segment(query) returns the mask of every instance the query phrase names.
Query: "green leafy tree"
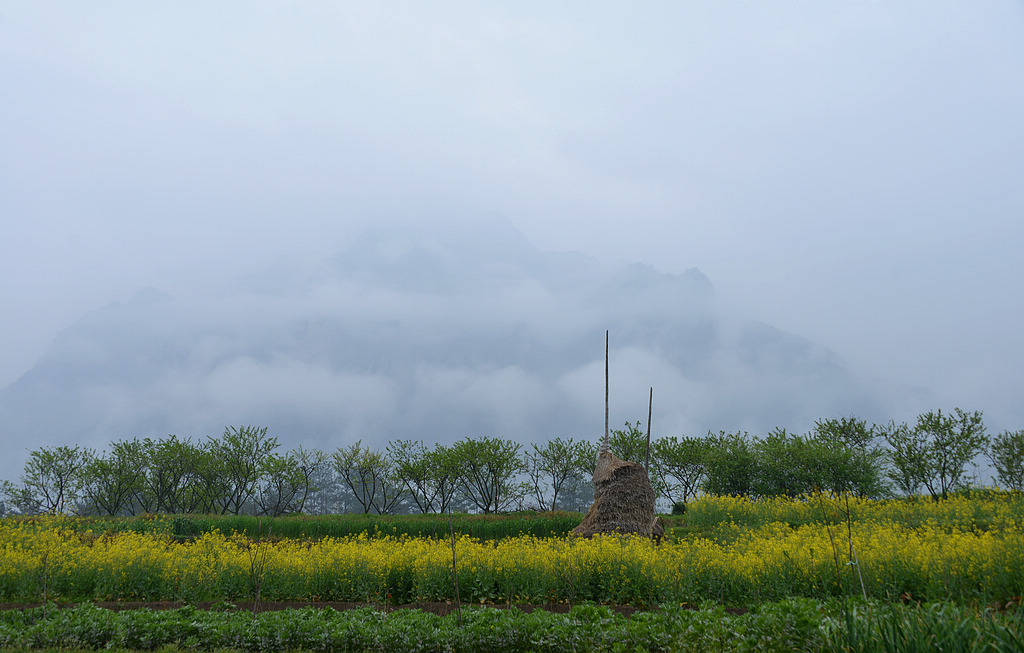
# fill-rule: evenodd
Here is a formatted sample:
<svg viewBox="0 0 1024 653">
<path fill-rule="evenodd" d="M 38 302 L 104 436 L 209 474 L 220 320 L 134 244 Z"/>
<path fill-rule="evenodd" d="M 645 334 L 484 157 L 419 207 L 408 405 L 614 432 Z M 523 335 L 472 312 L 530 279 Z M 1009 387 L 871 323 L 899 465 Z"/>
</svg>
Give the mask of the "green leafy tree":
<svg viewBox="0 0 1024 653">
<path fill-rule="evenodd" d="M 757 468 L 756 455 L 749 436 L 746 432 L 727 433 L 723 431 L 716 435 L 709 435 L 711 449 L 708 456 L 707 469 L 703 488 L 706 493 L 735 496 L 750 496 L 753 490 Z"/>
<path fill-rule="evenodd" d="M 559 493 L 560 503 L 567 509 L 585 512 L 592 502 L 594 497 L 593 476 L 600 447 L 598 443 L 589 441 L 580 441 L 581 454 L 577 461 L 577 466 L 573 473 L 568 476 Z"/>
<path fill-rule="evenodd" d="M 310 467 L 310 490 L 303 507 L 303 512 L 318 515 L 347 512 L 346 503 L 351 495 L 347 491 L 334 468 L 332 454 L 326 453 L 324 465 Z"/>
<path fill-rule="evenodd" d="M 88 450 L 78 447 L 58 446 L 30 451 L 28 459 L 25 464 L 20 487 L 4 482 L 4 492 L 21 513 L 26 514 L 46 513 L 63 514 L 72 511 L 82 485 L 82 468 L 91 454 Z"/>
<path fill-rule="evenodd" d="M 439 513 L 448 513 L 459 492 L 461 471 L 455 458 L 452 454 L 450 448 L 437 444 L 427 455 L 427 459 L 433 470 L 432 483 L 435 491 L 433 504 Z"/>
<path fill-rule="evenodd" d="M 884 455 L 883 450 L 876 445 L 881 433 L 876 425 L 868 426 L 865 420 L 854 417 L 842 417 L 825 419 L 816 421 L 812 432 L 816 439 L 852 449 L 877 450 L 878 455 Z"/>
<path fill-rule="evenodd" d="M 388 444 L 388 454 L 393 462 L 394 479 L 405 489 L 420 513 L 446 512 L 449 506 L 456 488 L 457 470 L 453 468 L 447 449 L 438 444 L 431 450 L 420 441 L 398 440 Z"/>
<path fill-rule="evenodd" d="M 298 501 L 296 512 L 305 512 L 311 496 L 321 489 L 317 481 L 322 471 L 328 467 L 329 460 L 325 452 L 318 449 L 306 449 L 301 446 L 292 453 L 299 464 L 299 469 L 302 475 L 302 494 Z"/>
<path fill-rule="evenodd" d="M 1015 432 L 1005 431 L 992 440 L 989 456 L 997 473 L 997 478 L 1004 488 L 1019 491 L 1024 490 L 1024 430 Z"/>
<path fill-rule="evenodd" d="M 424 514 L 433 511 L 435 493 L 432 481 L 433 471 L 428 457 L 430 452 L 422 441 L 404 440 L 397 440 L 388 443 L 387 451 L 394 464 L 394 476 L 397 482 L 405 488 L 419 512 Z"/>
<path fill-rule="evenodd" d="M 824 491 L 840 494 L 848 492 L 863 496 L 881 496 L 886 491 L 881 479 L 881 469 L 876 458 L 880 454 L 862 446 L 850 446 L 854 438 L 846 438 L 842 433 L 814 431 L 806 435 L 790 434 L 780 427 L 764 438 L 753 442 L 756 458 L 754 493 L 759 496 L 783 496 L 796 497 Z M 838 424 L 818 424 L 819 428 L 838 427 Z M 857 439 L 862 434 L 852 433 Z"/>
<path fill-rule="evenodd" d="M 988 441 L 981 411 L 969 413 L 957 408 L 954 415 L 943 415 L 941 410 L 926 413 L 918 417 L 917 429 L 928 435 L 931 441 L 930 451 L 931 473 L 924 483 L 934 498 L 947 498 L 948 493 L 966 485 L 966 467 L 977 456 L 985 451 Z"/>
<path fill-rule="evenodd" d="M 914 494 L 924 485 L 934 500 L 945 499 L 948 493 L 966 485 L 966 467 L 974 458 L 985 450 L 988 440 L 980 410 L 969 413 L 957 408 L 953 415 L 943 414 L 941 410 L 920 414 L 913 428 L 892 424 L 884 436 L 891 447 L 890 456 L 893 468 L 891 477 L 899 489 L 908 494 Z"/>
<path fill-rule="evenodd" d="M 310 479 L 314 471 L 307 468 L 308 464 L 316 464 L 316 459 L 300 448 L 299 452 L 287 452 L 283 454 L 270 454 L 265 461 L 255 492 L 254 499 L 259 513 L 275 517 L 292 513 L 301 512 L 310 489 Z"/>
<path fill-rule="evenodd" d="M 609 434 L 609 445 L 612 452 L 620 459 L 644 464 L 647 451 L 646 434 L 641 428 L 641 424 L 638 420 L 634 425 L 626 421 L 623 429 L 611 430 Z"/>
<path fill-rule="evenodd" d="M 838 494 L 849 492 L 859 497 L 880 498 L 890 494 L 890 489 L 886 482 L 885 471 L 886 450 L 878 443 L 882 431 L 875 425 L 868 426 L 865 420 L 849 417 L 820 420 L 816 422 L 810 438 L 821 447 L 819 453 L 821 465 L 818 480 L 822 489 Z"/>
<path fill-rule="evenodd" d="M 755 439 L 752 444 L 756 461 L 751 490 L 755 496 L 783 496 L 794 497 L 811 492 L 817 476 L 815 449 L 813 444 L 800 436 L 787 433 L 785 429 L 777 428 L 763 439 Z"/>
<path fill-rule="evenodd" d="M 580 446 L 583 450 L 583 454 L 578 461 L 578 466 L 576 470 L 576 476 L 583 478 L 588 486 L 590 485 L 595 471 L 597 458 L 600 448 L 600 444 L 589 441 L 583 441 Z"/>
<path fill-rule="evenodd" d="M 647 436 L 645 431 L 641 429 L 641 422 L 637 421 L 634 425 L 626 422 L 623 429 L 612 430 L 609 435 L 609 446 L 612 452 L 620 459 L 643 465 L 647 457 Z M 666 496 L 659 460 L 655 454 L 654 446 L 652 442 L 650 459 L 647 465 L 648 478 L 656 497 Z"/>
<path fill-rule="evenodd" d="M 246 504 L 254 495 L 257 483 L 271 454 L 280 447 L 276 438 L 268 436 L 266 427 L 243 426 L 241 427 L 227 427 L 220 440 L 210 438 L 210 449 L 218 458 L 221 464 L 226 491 L 219 498 L 216 503 L 222 514 L 240 514 Z"/>
<path fill-rule="evenodd" d="M 111 446 L 110 453 L 102 456 L 89 456 L 82 470 L 82 494 L 87 501 L 90 511 L 100 514 L 114 516 L 124 513 L 135 514 L 135 505 L 133 498 L 141 491 L 144 480 L 144 469 L 140 464 L 143 459 L 143 443 L 136 439 L 114 442 Z"/>
<path fill-rule="evenodd" d="M 393 469 L 393 462 L 386 453 L 363 446 L 361 440 L 346 448 L 339 448 L 333 455 L 334 467 L 343 483 L 351 492 L 363 513 L 391 514 L 405 494 L 396 484 Z"/>
<path fill-rule="evenodd" d="M 210 514 L 223 511 L 225 498 L 230 491 L 230 485 L 221 451 L 215 440 L 209 438 L 207 441 L 192 447 L 185 454 L 191 458 L 191 466 L 183 480 L 182 503 L 181 511 L 188 513 Z"/>
<path fill-rule="evenodd" d="M 542 509 L 556 510 L 563 489 L 572 486 L 580 481 L 580 469 L 593 464 L 593 459 L 590 448 L 585 442 L 574 442 L 571 437 L 567 440 L 557 437 L 542 445 L 532 443 L 530 449 L 525 452 L 523 459 L 523 467 L 526 473 L 532 495 Z"/>
<path fill-rule="evenodd" d="M 706 477 L 709 456 L 712 448 L 708 438 L 680 437 L 671 436 L 657 439 L 652 445 L 652 457 L 658 460 L 661 477 L 661 484 L 666 494 L 673 504 L 682 506 L 684 510 L 688 501 L 698 493 Z"/>
<path fill-rule="evenodd" d="M 40 505 L 38 499 L 31 494 L 24 486 L 15 484 L 7 480 L 3 480 L 0 484 L 0 492 L 5 496 L 6 501 L 2 502 L 4 506 L 4 517 L 8 514 L 33 515 L 40 513 Z"/>
<path fill-rule="evenodd" d="M 894 420 L 882 434 L 890 447 L 889 456 L 891 467 L 888 474 L 898 491 L 907 496 L 913 496 L 919 494 L 930 471 L 929 466 L 928 440 L 925 434 L 909 427 L 905 422 L 897 424 Z"/>
<path fill-rule="evenodd" d="M 458 472 L 458 487 L 470 503 L 485 514 L 506 510 L 522 499 L 526 491 L 523 485 L 516 480 L 522 469 L 519 444 L 502 438 L 484 436 L 476 439 L 464 438 L 449 448 L 449 462 Z"/>
<path fill-rule="evenodd" d="M 197 505 L 201 505 L 205 512 L 213 512 L 213 498 L 204 503 L 197 494 L 197 475 L 209 472 L 210 462 L 217 462 L 215 487 L 210 489 L 218 499 L 226 490 L 219 464 L 220 458 L 208 456 L 205 448 L 194 444 L 187 438 L 182 439 L 173 434 L 161 439 L 143 438 L 137 451 L 139 456 L 138 464 L 143 476 L 134 497 L 134 505 L 144 513 L 186 513 L 196 511 Z"/>
</svg>

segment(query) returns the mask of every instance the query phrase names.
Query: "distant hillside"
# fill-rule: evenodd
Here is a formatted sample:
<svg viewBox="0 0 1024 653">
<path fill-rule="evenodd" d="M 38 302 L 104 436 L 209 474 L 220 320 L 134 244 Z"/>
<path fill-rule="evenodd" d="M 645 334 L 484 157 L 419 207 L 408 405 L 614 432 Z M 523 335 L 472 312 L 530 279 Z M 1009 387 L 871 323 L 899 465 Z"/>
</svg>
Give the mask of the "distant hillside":
<svg viewBox="0 0 1024 653">
<path fill-rule="evenodd" d="M 853 414 L 873 418 L 881 413 L 878 399 L 855 381 L 837 356 L 811 342 L 758 323 L 726 318 L 717 311 L 711 282 L 697 269 L 666 275 L 645 264 L 611 265 L 577 253 L 540 253 L 506 221 L 436 227 L 390 226 L 367 232 L 326 261 L 278 261 L 235 282 L 227 292 L 180 300 L 155 289 L 143 289 L 127 303 L 115 303 L 89 314 L 59 336 L 33 369 L 0 393 L 0 436 L 5 453 L 0 478 L 14 478 L 20 471 L 26 448 L 72 443 L 102 447 L 113 439 L 149 435 L 204 436 L 218 434 L 229 424 L 263 424 L 289 448 L 301 444 L 329 449 L 360 439 L 374 443 L 399 438 L 447 441 L 478 434 L 500 435 L 525 442 L 558 436 L 597 439 L 603 431 L 604 332 L 611 331 L 611 414 L 613 426 L 646 418 L 648 387 L 655 386 L 654 431 L 664 435 L 738 429 L 764 432 L 776 426 L 805 430 L 818 417 Z"/>
</svg>

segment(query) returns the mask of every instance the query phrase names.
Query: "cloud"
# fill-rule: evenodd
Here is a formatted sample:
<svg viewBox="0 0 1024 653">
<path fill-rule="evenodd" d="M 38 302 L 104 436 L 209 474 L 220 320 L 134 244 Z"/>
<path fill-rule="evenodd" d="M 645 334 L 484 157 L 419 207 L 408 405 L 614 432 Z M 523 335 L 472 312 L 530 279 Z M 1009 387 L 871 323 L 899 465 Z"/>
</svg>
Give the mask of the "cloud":
<svg viewBox="0 0 1024 653">
<path fill-rule="evenodd" d="M 1020 323 L 1024 140 L 1024 90 L 1014 82 L 1024 64 L 1021 6 L 937 2 L 761 6 L 657 2 L 640 7 L 406 3 L 398 13 L 374 5 L 257 3 L 246 12 L 186 4 L 82 9 L 30 3 L 5 8 L 0 21 L 0 79 L 12 100 L 0 106 L 0 189 L 6 216 L 0 259 L 0 336 L 8 345 L 0 376 L 11 397 L 50 384 L 50 406 L 67 400 L 78 416 L 5 414 L 11 430 L 84 433 L 138 411 L 163 418 L 123 423 L 125 428 L 218 428 L 220 406 L 242 409 L 245 398 L 231 395 L 246 364 L 268 404 L 272 378 L 310 376 L 330 388 L 369 387 L 367 402 L 404 411 L 416 386 L 403 361 L 467 376 L 466 398 L 477 381 L 485 405 L 496 370 L 521 370 L 498 377 L 555 429 L 600 430 L 602 369 L 596 372 L 597 411 L 584 377 L 609 326 L 621 334 L 615 349 L 648 352 L 676 372 L 636 359 L 636 382 L 678 392 L 687 408 L 661 404 L 682 429 L 751 427 L 765 420 L 795 425 L 822 411 L 876 411 L 857 385 L 868 384 L 879 416 L 912 419 L 918 406 L 983 408 L 994 428 L 1020 428 L 1024 413 L 1013 392 L 1024 356 L 1014 325 Z M 146 286 L 159 286 L 177 299 L 169 304 L 113 313 L 125 324 L 99 339 L 76 323 L 82 315 Z M 413 419 L 455 431 L 495 428 L 491 408 L 472 418 L 402 414 L 352 429 L 413 433 Z M 761 334 L 745 339 L 736 323 L 748 316 L 841 353 L 849 380 L 811 349 Z M 327 432 L 342 427 L 314 386 L 294 401 Z M 697 267 L 715 282 L 714 294 L 677 279 Z M 211 400 L 202 389 L 215 372 L 231 377 Z M 535 403 L 534 383 L 569 408 Z M 86 381 L 93 394 L 59 395 Z"/>
<path fill-rule="evenodd" d="M 766 328 L 745 328 L 716 313 L 708 280 L 696 270 L 673 276 L 642 265 L 607 264 L 579 255 L 542 255 L 529 245 L 498 253 L 487 244 L 508 235 L 508 223 L 463 225 L 458 239 L 447 239 L 445 229 L 417 235 L 386 229 L 356 240 L 358 247 L 316 262 L 279 263 L 202 294 L 177 299 L 149 289 L 129 301 L 91 313 L 61 335 L 34 371 L 0 394 L 0 408 L 13 435 L 32 429 L 47 443 L 61 438 L 96 444 L 126 437 L 175 435 L 204 437 L 241 423 L 265 426 L 287 446 L 335 447 L 359 439 L 378 447 L 395 438 L 445 442 L 482 435 L 499 435 L 525 443 L 561 436 L 591 439 L 602 433 L 604 330 L 611 330 L 611 426 L 645 419 L 649 387 L 655 386 L 656 433 L 694 435 L 716 428 L 725 415 L 741 415 L 750 424 L 765 427 L 767 418 L 787 419 L 786 426 L 807 427 L 809 414 L 851 389 L 866 395 L 838 364 L 803 340 Z M 64 422 L 51 424 L 53 396 L 61 403 Z M 814 399 L 790 391 L 808 387 L 805 377 L 816 385 Z M 418 277 L 406 270 L 408 253 L 416 253 Z"/>
<path fill-rule="evenodd" d="M 483 435 L 496 435 L 517 440 L 533 440 L 543 425 L 543 417 L 559 407 L 559 397 L 551 392 L 550 384 L 535 374 L 512 365 L 495 369 L 481 368 L 455 368 L 439 366 L 420 365 L 415 368 L 411 407 L 414 412 L 468 414 L 472 421 L 493 432 L 465 432 L 451 435 L 445 438 L 473 437 Z"/>
<path fill-rule="evenodd" d="M 219 407 L 221 411 L 258 421 L 283 413 L 314 422 L 335 422 L 343 432 L 357 432 L 359 426 L 377 420 L 377 416 L 394 412 L 397 404 L 393 382 L 381 375 L 334 371 L 323 365 L 276 356 L 267 361 L 258 361 L 250 357 L 242 357 L 220 364 L 203 380 L 202 395 L 207 401 Z"/>
</svg>

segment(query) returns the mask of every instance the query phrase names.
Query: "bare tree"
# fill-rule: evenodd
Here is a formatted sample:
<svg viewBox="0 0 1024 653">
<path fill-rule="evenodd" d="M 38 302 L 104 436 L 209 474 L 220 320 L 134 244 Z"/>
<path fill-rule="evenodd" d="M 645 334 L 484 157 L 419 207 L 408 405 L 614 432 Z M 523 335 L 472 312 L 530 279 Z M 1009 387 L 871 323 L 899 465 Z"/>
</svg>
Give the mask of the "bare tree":
<svg viewBox="0 0 1024 653">
<path fill-rule="evenodd" d="M 1006 431 L 995 437 L 991 445 L 990 458 L 996 470 L 998 478 L 1004 488 L 1017 491 L 1024 490 L 1024 430 L 1014 432 Z"/>
<path fill-rule="evenodd" d="M 144 479 L 144 468 L 139 464 L 143 457 L 143 443 L 136 439 L 112 443 L 110 454 L 100 456 L 90 455 L 82 470 L 82 492 L 91 510 L 97 513 L 114 516 L 125 512 L 135 514 L 133 499 L 141 489 Z"/>
<path fill-rule="evenodd" d="M 659 472 L 661 483 L 667 497 L 675 504 L 685 507 L 688 501 L 698 493 L 707 473 L 708 458 L 711 447 L 710 442 L 704 438 L 685 437 L 679 438 L 672 436 L 656 440 L 653 446 L 654 457 L 659 463 Z"/>
<path fill-rule="evenodd" d="M 389 514 L 393 512 L 404 497 L 404 490 L 396 485 L 393 476 L 393 463 L 386 453 L 363 446 L 361 440 L 347 448 L 338 448 L 332 456 L 334 467 L 343 483 L 352 493 L 364 513 L 375 512 L 379 514 Z"/>
<path fill-rule="evenodd" d="M 939 410 L 920 414 L 914 427 L 910 428 L 905 424 L 897 425 L 893 423 L 883 435 L 891 447 L 890 456 L 893 467 L 890 476 L 900 490 L 913 495 L 923 484 L 935 500 L 945 499 L 949 492 L 963 486 L 965 482 L 965 467 L 984 450 L 988 441 L 980 410 L 970 413 L 957 408 L 952 415 L 945 415 Z"/>
<path fill-rule="evenodd" d="M 388 454 L 392 461 L 395 481 L 403 487 L 420 513 L 445 512 L 450 504 L 455 488 L 456 473 L 450 464 L 450 458 L 446 449 L 441 445 L 436 445 L 434 449 L 428 449 L 421 441 L 399 440 L 388 444 Z"/>
<path fill-rule="evenodd" d="M 22 513 L 45 513 L 64 514 L 73 506 L 81 487 L 82 480 L 81 471 L 84 464 L 91 455 L 90 451 L 77 447 L 58 446 L 31 451 L 25 465 L 20 487 L 4 482 L 4 492 Z"/>
<path fill-rule="evenodd" d="M 525 495 L 524 485 L 516 482 L 516 478 L 522 470 L 522 463 L 519 456 L 520 444 L 499 438 L 485 436 L 477 439 L 465 438 L 451 447 L 449 453 L 451 462 L 459 471 L 458 482 L 460 488 L 473 505 L 485 514 L 508 509 Z"/>
<path fill-rule="evenodd" d="M 545 509 L 554 510 L 558 508 L 560 495 L 563 489 L 578 480 L 581 468 L 592 466 L 593 455 L 589 446 L 582 442 L 574 442 L 571 437 L 567 440 L 557 437 L 541 446 L 535 443 L 531 444 L 531 449 L 525 453 L 523 462 L 532 495 L 538 506 Z"/>
<path fill-rule="evenodd" d="M 220 497 L 219 506 L 222 514 L 228 513 L 239 514 L 244 506 L 253 496 L 258 480 L 269 457 L 279 446 L 276 437 L 268 437 L 266 427 L 242 426 L 244 427 L 228 427 L 220 440 L 211 439 L 212 450 L 219 458 L 223 466 L 223 473 L 227 491 Z"/>
</svg>

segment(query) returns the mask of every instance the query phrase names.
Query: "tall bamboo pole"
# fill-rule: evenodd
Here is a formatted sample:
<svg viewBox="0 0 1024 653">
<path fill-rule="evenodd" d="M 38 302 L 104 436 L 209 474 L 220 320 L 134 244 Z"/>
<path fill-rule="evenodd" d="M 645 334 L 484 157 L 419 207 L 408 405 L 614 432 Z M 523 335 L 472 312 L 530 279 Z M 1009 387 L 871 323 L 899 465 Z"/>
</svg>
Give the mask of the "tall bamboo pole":
<svg viewBox="0 0 1024 653">
<path fill-rule="evenodd" d="M 604 437 L 600 452 L 606 452 L 610 451 L 609 438 L 609 331 L 606 329 L 605 386 L 605 424 Z"/>
<path fill-rule="evenodd" d="M 651 422 L 653 399 L 653 387 L 650 388 L 649 406 L 649 410 L 647 426 L 646 443 L 645 463 L 644 467 L 649 471 L 650 445 Z"/>
</svg>

